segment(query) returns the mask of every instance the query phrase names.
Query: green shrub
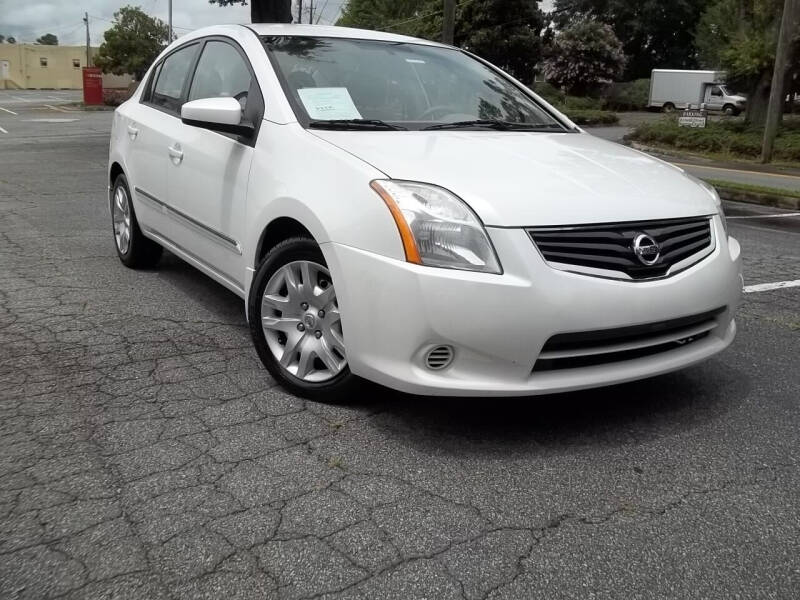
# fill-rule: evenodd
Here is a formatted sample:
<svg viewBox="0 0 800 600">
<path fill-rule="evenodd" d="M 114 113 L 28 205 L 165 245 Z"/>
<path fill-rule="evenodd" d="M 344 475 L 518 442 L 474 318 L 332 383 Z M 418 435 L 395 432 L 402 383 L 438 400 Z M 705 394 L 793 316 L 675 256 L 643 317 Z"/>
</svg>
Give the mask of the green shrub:
<svg viewBox="0 0 800 600">
<path fill-rule="evenodd" d="M 627 138 L 646 144 L 708 154 L 718 154 L 737 158 L 754 159 L 760 156 L 763 130 L 751 127 L 740 121 L 713 121 L 708 123 L 706 129 L 679 127 L 675 118 L 665 118 L 658 121 L 640 124 Z M 776 139 L 773 156 L 777 161 L 800 161 L 800 122 L 787 117 Z"/>
<path fill-rule="evenodd" d="M 532 88 L 537 94 L 541 96 L 551 104 L 556 105 L 563 104 L 566 94 L 547 82 L 536 82 Z"/>
<path fill-rule="evenodd" d="M 544 82 L 539 82 L 534 85 L 534 91 L 541 96 L 551 104 L 562 111 L 569 110 L 604 110 L 604 102 L 601 98 L 570 96 L 548 83 Z"/>
<path fill-rule="evenodd" d="M 637 110 L 643 110 L 647 108 L 649 101 L 650 79 L 646 78 L 627 82 L 612 83 L 606 91 L 605 100 L 605 107 L 612 110 L 630 111 Z"/>
<path fill-rule="evenodd" d="M 106 106 L 110 106 L 114 107 L 118 106 L 127 100 L 130 96 L 129 90 L 117 89 L 103 89 L 103 102 Z"/>
<path fill-rule="evenodd" d="M 610 125 L 615 124 L 619 121 L 619 117 L 615 113 L 607 111 L 599 110 L 571 109 L 562 110 L 572 121 L 578 125 Z"/>
<path fill-rule="evenodd" d="M 597 98 L 585 97 L 567 96 L 564 101 L 563 107 L 568 110 L 603 110 L 604 104 L 602 100 Z"/>
</svg>

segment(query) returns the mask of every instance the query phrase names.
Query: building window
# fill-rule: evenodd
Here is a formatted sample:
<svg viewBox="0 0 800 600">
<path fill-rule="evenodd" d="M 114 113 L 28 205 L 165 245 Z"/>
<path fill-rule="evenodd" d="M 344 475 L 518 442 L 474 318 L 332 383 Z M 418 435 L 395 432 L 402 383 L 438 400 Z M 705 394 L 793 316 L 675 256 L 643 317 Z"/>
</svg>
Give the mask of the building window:
<svg viewBox="0 0 800 600">
<path fill-rule="evenodd" d="M 40 67 L 47 67 L 48 65 L 48 59 L 45 57 L 40 57 Z"/>
<path fill-rule="evenodd" d="M 80 59 L 72 59 L 72 64 L 74 68 L 80 68 Z"/>
</svg>

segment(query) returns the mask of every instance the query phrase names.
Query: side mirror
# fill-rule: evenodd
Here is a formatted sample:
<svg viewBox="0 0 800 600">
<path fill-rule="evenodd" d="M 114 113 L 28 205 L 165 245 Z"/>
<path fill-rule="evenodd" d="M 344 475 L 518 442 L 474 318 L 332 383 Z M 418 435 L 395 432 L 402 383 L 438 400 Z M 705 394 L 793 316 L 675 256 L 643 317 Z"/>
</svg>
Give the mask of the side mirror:
<svg viewBox="0 0 800 600">
<path fill-rule="evenodd" d="M 253 135 L 255 129 L 253 124 L 242 120 L 242 108 L 239 102 L 231 97 L 214 97 L 194 100 L 183 104 L 181 108 L 181 121 L 186 124 L 215 131 L 249 137 Z"/>
</svg>

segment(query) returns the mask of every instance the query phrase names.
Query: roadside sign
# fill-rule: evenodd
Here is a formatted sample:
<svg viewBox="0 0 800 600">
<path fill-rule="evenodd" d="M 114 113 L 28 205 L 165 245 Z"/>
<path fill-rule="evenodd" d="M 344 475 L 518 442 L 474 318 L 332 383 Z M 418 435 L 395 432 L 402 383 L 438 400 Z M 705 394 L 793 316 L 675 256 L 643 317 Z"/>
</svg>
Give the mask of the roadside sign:
<svg viewBox="0 0 800 600">
<path fill-rule="evenodd" d="M 678 123 L 680 127 L 706 128 L 707 120 L 707 110 L 687 109 L 682 112 L 678 119 Z"/>
<path fill-rule="evenodd" d="M 89 105 L 99 105 L 103 104 L 103 89 L 102 72 L 100 68 L 94 67 L 83 67 L 83 88 L 84 104 Z"/>
</svg>

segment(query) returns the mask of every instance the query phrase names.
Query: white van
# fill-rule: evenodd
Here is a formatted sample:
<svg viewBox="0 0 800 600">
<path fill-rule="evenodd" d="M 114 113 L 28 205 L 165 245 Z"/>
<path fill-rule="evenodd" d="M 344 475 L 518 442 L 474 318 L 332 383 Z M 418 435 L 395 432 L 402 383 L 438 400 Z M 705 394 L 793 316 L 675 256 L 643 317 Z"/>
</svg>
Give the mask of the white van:
<svg viewBox="0 0 800 600">
<path fill-rule="evenodd" d="M 700 70 L 687 70 L 653 69 L 651 76 L 650 93 L 648 106 L 652 108 L 659 108 L 666 112 L 687 108 L 691 105 L 696 108 L 703 104 L 707 110 L 720 111 L 729 115 L 736 115 L 745 109 L 746 101 L 745 97 L 731 93 L 724 83 L 725 73 L 720 71 Z"/>
</svg>

